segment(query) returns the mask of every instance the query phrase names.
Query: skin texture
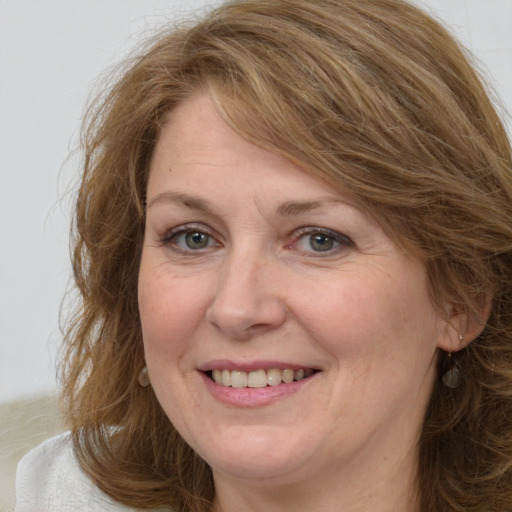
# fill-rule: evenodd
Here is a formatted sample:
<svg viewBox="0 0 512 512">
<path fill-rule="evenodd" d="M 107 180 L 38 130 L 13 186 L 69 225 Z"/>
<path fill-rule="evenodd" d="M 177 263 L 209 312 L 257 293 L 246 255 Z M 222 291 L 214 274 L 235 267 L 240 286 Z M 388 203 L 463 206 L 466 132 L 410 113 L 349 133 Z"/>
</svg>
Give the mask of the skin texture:
<svg viewBox="0 0 512 512">
<path fill-rule="evenodd" d="M 151 383 L 166 414 L 189 444 L 212 466 L 216 488 L 215 510 L 305 510 L 384 511 L 415 510 L 414 485 L 418 433 L 435 376 L 435 351 L 458 344 L 458 330 L 431 305 L 424 266 L 402 253 L 373 219 L 361 211 L 342 193 L 283 159 L 240 138 L 218 115 L 208 97 L 198 94 L 176 108 L 163 128 L 153 156 L 147 192 L 148 203 L 146 227 L 139 277 L 139 302 L 146 358 Z M 267 387 L 256 395 L 228 388 L 228 399 L 219 398 L 204 371 L 214 366 L 253 369 L 279 366 L 317 369 L 317 373 L 274 398 Z M 190 233 L 199 233 L 200 244 L 190 247 Z M 325 250 L 317 250 L 318 234 Z"/>
</svg>

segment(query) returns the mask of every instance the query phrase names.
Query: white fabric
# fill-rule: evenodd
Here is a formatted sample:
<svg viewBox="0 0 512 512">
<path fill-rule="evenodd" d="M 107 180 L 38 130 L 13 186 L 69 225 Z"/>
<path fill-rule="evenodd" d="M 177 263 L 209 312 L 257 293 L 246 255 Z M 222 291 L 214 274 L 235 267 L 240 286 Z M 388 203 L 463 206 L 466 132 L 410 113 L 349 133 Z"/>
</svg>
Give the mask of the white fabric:
<svg viewBox="0 0 512 512">
<path fill-rule="evenodd" d="M 74 455 L 70 433 L 65 433 L 46 441 L 25 455 L 18 465 L 16 480 L 16 504 L 14 512 L 123 512 L 136 511 L 136 509 L 120 504 L 101 491 L 81 469 Z"/>
</svg>

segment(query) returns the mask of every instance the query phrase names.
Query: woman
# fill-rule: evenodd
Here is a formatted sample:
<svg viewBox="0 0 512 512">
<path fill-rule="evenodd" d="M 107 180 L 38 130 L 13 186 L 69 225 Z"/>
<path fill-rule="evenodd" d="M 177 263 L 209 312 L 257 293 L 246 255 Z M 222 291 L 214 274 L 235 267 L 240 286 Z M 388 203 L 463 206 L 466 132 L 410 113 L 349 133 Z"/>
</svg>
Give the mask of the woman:
<svg viewBox="0 0 512 512">
<path fill-rule="evenodd" d="M 107 510 L 166 507 L 175 511 L 288 510 L 357 511 L 508 511 L 512 509 L 512 308 L 512 159 L 508 139 L 480 81 L 460 48 L 439 24 L 402 0 L 241 0 L 223 5 L 203 20 L 159 36 L 130 65 L 102 102 L 91 110 L 84 132 L 85 168 L 77 204 L 73 272 L 82 299 L 68 331 L 63 390 L 72 435 L 50 441 L 20 464 L 20 490 L 51 464 L 40 494 L 49 504 Z"/>
</svg>

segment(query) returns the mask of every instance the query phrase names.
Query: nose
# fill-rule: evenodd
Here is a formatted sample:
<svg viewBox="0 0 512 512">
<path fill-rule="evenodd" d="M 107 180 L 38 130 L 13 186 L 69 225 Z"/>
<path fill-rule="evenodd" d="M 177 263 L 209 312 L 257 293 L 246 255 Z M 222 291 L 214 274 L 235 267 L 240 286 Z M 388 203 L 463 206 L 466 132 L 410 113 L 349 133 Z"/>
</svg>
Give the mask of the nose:
<svg viewBox="0 0 512 512">
<path fill-rule="evenodd" d="M 225 336 L 231 339 L 246 341 L 277 328 L 285 322 L 287 313 L 282 294 L 278 291 L 283 289 L 276 267 L 277 263 L 253 254 L 233 254 L 223 262 L 218 278 L 215 294 L 206 313 L 206 319 L 219 331 Z"/>
</svg>

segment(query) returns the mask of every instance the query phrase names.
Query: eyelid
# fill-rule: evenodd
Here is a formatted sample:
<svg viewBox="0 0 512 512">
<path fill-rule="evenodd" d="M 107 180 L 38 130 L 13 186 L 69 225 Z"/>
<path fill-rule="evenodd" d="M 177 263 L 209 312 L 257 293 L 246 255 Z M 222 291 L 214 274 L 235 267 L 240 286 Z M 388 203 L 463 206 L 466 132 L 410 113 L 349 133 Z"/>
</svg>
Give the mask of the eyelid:
<svg viewBox="0 0 512 512">
<path fill-rule="evenodd" d="M 353 243 L 349 236 L 334 230 L 327 228 L 320 227 L 316 226 L 306 226 L 296 229 L 295 231 L 298 235 L 311 234 L 317 234 L 315 233 L 324 234 L 330 236 L 338 241 L 353 245 Z"/>
<path fill-rule="evenodd" d="M 165 232 L 161 235 L 162 240 L 170 240 L 174 236 L 179 233 L 183 232 L 194 231 L 203 232 L 207 234 L 212 234 L 212 229 L 205 225 L 199 222 L 191 222 L 177 225 L 171 228 L 164 229 Z"/>
<path fill-rule="evenodd" d="M 292 248 L 297 245 L 300 239 L 307 235 L 321 234 L 330 237 L 340 245 L 330 250 L 324 252 L 320 251 L 307 251 L 308 254 L 315 254 L 316 257 L 328 256 L 338 251 L 348 247 L 354 247 L 355 245 L 351 238 L 344 234 L 327 228 L 312 226 L 307 226 L 296 229 L 293 235 L 293 239 L 291 243 L 287 245 L 287 248 Z"/>
<path fill-rule="evenodd" d="M 356 246 L 350 237 L 332 229 L 315 226 L 304 226 L 293 231 L 291 241 L 285 245 L 285 249 L 291 250 L 296 249 L 303 253 L 317 257 L 326 257 L 331 256 L 342 250 Z M 194 254 L 199 255 L 213 248 L 222 246 L 222 242 L 219 241 L 220 237 L 215 230 L 208 226 L 199 222 L 191 222 L 176 226 L 165 231 L 158 239 L 162 245 L 177 253 L 193 255 Z M 203 233 L 212 238 L 213 244 L 204 248 L 194 249 L 188 249 L 180 247 L 172 242 L 178 235 L 193 231 Z M 325 251 L 305 250 L 298 249 L 297 246 L 302 237 L 309 236 L 316 234 L 324 235 L 333 239 L 338 244 L 331 249 Z"/>
<path fill-rule="evenodd" d="M 200 253 L 210 249 L 216 246 L 221 246 L 218 235 L 214 230 L 203 224 L 195 222 L 182 224 L 167 230 L 163 235 L 159 237 L 159 241 L 164 245 L 169 247 L 174 251 L 186 254 L 195 253 Z M 215 245 L 207 247 L 203 249 L 184 249 L 172 243 L 173 240 L 179 235 L 194 231 L 196 232 L 203 233 L 210 237 L 215 241 Z"/>
</svg>

